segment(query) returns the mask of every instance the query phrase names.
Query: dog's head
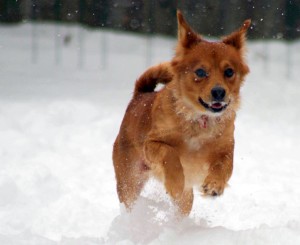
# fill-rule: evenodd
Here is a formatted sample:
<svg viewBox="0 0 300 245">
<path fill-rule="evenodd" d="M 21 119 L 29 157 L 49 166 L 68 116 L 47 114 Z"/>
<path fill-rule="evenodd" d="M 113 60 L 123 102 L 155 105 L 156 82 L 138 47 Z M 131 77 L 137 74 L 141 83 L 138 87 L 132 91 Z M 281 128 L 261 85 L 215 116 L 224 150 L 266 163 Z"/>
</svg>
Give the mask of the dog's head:
<svg viewBox="0 0 300 245">
<path fill-rule="evenodd" d="M 178 22 L 178 42 L 176 50 L 176 54 L 172 62 L 174 72 L 177 77 L 177 92 L 179 97 L 184 100 L 199 112 L 207 114 L 219 115 L 228 109 L 237 110 L 239 105 L 239 94 L 241 86 L 245 76 L 250 71 L 244 60 L 245 42 L 246 32 L 252 21 L 246 20 L 241 28 L 217 42 L 211 42 L 204 40 L 201 36 L 194 32 L 184 19 L 179 10 L 177 14 Z"/>
</svg>

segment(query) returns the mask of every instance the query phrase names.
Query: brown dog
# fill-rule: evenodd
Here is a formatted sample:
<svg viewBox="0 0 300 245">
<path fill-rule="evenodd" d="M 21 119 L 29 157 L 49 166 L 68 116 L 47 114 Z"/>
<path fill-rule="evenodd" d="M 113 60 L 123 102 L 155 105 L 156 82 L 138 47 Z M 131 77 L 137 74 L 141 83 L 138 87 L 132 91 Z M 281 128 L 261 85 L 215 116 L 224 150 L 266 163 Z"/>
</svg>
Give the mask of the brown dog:
<svg viewBox="0 0 300 245">
<path fill-rule="evenodd" d="M 240 99 L 239 92 L 245 76 L 249 70 L 243 58 L 246 32 L 250 25 L 250 20 L 246 20 L 240 29 L 218 42 L 209 42 L 203 39 L 190 28 L 179 11 L 178 14 L 178 43 L 175 56 L 170 63 L 163 63 L 148 70 L 137 80 L 133 97 L 127 109 L 118 135 L 115 142 L 113 152 L 113 159 L 117 183 L 117 190 L 120 202 L 130 209 L 139 195 L 146 181 L 151 175 L 164 183 L 165 188 L 176 204 L 182 214 L 188 215 L 192 209 L 193 199 L 193 186 L 201 187 L 204 194 L 213 196 L 221 195 L 232 173 L 233 165 L 234 137 L 234 122 Z M 162 90 L 155 93 L 155 88 L 158 83 L 166 84 Z"/>
</svg>

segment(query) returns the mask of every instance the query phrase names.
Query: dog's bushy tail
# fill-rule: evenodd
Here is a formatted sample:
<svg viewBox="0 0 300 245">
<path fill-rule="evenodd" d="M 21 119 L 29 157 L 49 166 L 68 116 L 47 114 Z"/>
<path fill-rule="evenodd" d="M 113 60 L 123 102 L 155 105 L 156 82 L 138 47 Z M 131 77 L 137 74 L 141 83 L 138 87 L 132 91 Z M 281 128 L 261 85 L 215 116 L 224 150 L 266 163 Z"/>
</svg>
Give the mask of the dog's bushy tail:
<svg viewBox="0 0 300 245">
<path fill-rule="evenodd" d="M 157 84 L 161 83 L 162 84 L 166 84 L 172 80 L 173 78 L 173 74 L 171 70 L 171 67 L 169 62 L 165 62 L 155 66 L 151 67 L 142 74 L 137 80 L 135 84 L 134 95 L 134 97 L 142 93 L 145 93 L 154 92 L 155 88 L 156 88 Z"/>
</svg>

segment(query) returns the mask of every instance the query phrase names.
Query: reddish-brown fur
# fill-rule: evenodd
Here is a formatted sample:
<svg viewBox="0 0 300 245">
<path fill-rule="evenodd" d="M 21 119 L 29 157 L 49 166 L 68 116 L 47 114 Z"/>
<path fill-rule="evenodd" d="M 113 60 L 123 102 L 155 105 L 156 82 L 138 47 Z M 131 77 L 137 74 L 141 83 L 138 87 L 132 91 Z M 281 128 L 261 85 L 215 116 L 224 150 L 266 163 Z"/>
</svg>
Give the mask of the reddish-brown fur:
<svg viewBox="0 0 300 245">
<path fill-rule="evenodd" d="M 166 190 L 179 208 L 180 212 L 186 216 L 190 213 L 193 202 L 193 187 L 199 187 L 205 195 L 221 195 L 232 173 L 233 165 L 234 137 L 234 122 L 240 99 L 239 92 L 245 75 L 250 71 L 243 58 L 246 32 L 251 22 L 247 20 L 240 29 L 218 42 L 209 42 L 203 39 L 190 28 L 179 11 L 178 13 L 178 43 L 175 56 L 171 62 L 164 63 L 150 68 L 137 80 L 133 97 L 127 109 L 118 135 L 115 142 L 113 152 L 113 159 L 117 183 L 117 190 L 120 202 L 130 209 L 139 195 L 146 181 L 152 176 L 163 182 Z M 211 101 L 211 89 L 216 86 L 222 86 L 226 92 L 225 102 L 229 105 L 221 113 L 210 112 L 199 102 L 200 98 L 207 102 Z M 195 71 L 200 68 L 204 69 L 209 76 L 203 78 L 196 75 Z M 233 76 L 229 78 L 224 75 L 224 69 L 231 68 L 235 71 Z M 154 90 L 157 83 L 167 84 L 160 91 L 156 92 Z"/>
</svg>

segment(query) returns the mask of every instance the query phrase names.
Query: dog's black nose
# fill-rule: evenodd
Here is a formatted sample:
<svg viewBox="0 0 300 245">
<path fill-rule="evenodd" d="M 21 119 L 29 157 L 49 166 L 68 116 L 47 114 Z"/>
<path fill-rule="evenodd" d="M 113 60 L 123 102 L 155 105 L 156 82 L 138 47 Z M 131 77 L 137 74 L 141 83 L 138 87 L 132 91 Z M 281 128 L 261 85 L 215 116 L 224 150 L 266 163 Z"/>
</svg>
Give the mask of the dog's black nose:
<svg viewBox="0 0 300 245">
<path fill-rule="evenodd" d="M 211 91 L 212 99 L 215 101 L 223 101 L 225 97 L 226 93 L 225 89 L 219 86 L 214 87 Z"/>
</svg>

